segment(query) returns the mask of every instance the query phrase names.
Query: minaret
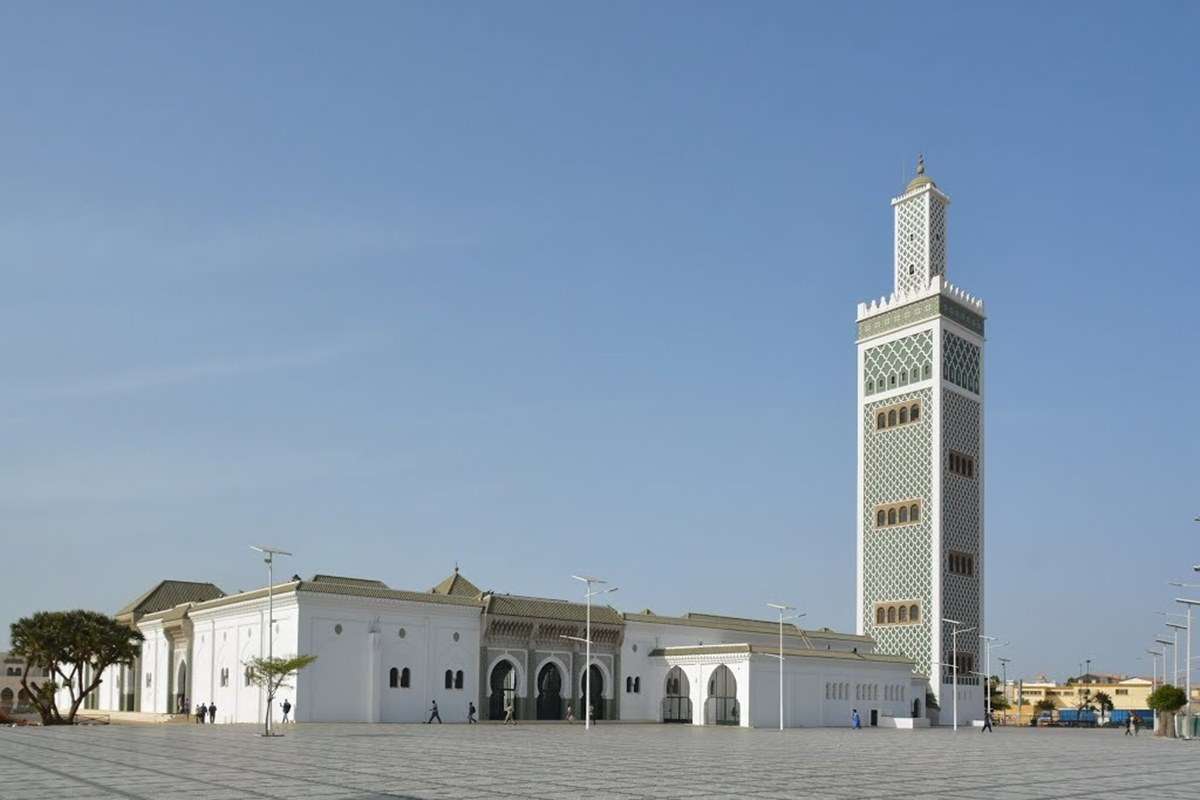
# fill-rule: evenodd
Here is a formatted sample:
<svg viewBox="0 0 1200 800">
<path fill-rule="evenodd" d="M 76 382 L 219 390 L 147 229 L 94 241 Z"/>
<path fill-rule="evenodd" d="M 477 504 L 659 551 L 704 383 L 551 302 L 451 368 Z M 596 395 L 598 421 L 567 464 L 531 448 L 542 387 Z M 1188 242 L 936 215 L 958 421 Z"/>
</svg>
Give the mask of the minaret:
<svg viewBox="0 0 1200 800">
<path fill-rule="evenodd" d="M 946 213 L 950 200 L 926 173 L 922 156 L 914 178 L 894 200 L 894 291 L 887 297 L 857 306 L 858 365 L 857 630 L 876 639 L 878 652 L 902 654 L 915 660 L 917 671 L 929 677 L 929 689 L 938 700 L 942 723 L 951 719 L 951 628 L 943 619 L 953 619 L 974 630 L 959 635 L 959 721 L 982 717 L 983 685 L 975 670 L 983 671 L 978 635 L 983 632 L 983 477 L 983 356 L 985 315 L 982 302 L 947 283 Z M 927 705 L 921 699 L 918 711 L 924 717 Z"/>
</svg>

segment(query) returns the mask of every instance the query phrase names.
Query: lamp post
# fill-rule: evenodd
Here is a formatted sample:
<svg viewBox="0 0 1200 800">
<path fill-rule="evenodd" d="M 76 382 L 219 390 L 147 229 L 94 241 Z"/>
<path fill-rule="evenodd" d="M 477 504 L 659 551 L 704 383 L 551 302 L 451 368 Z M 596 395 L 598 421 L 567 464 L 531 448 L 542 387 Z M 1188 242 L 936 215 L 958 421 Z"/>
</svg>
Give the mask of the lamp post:
<svg viewBox="0 0 1200 800">
<path fill-rule="evenodd" d="M 1002 666 L 1002 683 L 1004 694 L 1004 698 L 1007 704 L 1009 697 L 1009 688 L 1007 682 L 1007 664 L 1011 659 L 1003 657 L 997 657 Z M 1006 709 L 1005 717 L 1006 722 L 1008 717 Z"/>
<path fill-rule="evenodd" d="M 273 556 L 292 556 L 292 553 L 276 548 L 261 546 L 250 546 L 250 549 L 263 554 L 268 574 L 268 604 L 267 627 L 268 657 L 269 661 L 273 659 L 273 630 L 274 626 L 273 613 Z M 267 703 L 267 735 L 273 735 L 272 699 L 268 694 Z"/>
<path fill-rule="evenodd" d="M 1162 667 L 1162 683 L 1166 685 L 1166 649 L 1171 647 L 1173 643 L 1172 640 L 1156 637 L 1155 643 L 1162 645 L 1164 649 Z M 1176 665 L 1178 660 L 1176 654 L 1175 659 Z M 1172 685 L 1177 685 L 1173 680 Z"/>
<path fill-rule="evenodd" d="M 598 595 L 617 591 L 617 587 L 611 587 L 593 590 L 593 584 L 604 584 L 608 582 L 598 578 L 587 576 L 571 575 L 573 579 L 583 582 L 586 586 L 585 598 L 587 606 L 586 616 L 584 690 L 585 720 L 585 730 L 590 730 L 591 712 L 590 680 L 591 662 L 591 648 L 592 640 L 590 628 L 591 608 L 591 597 Z"/>
<path fill-rule="evenodd" d="M 1157 674 L 1158 663 L 1157 658 L 1163 655 L 1161 652 L 1148 649 L 1145 651 L 1152 656 L 1152 693 L 1157 688 L 1158 680 L 1158 672 Z M 1154 728 L 1157 733 L 1158 711 L 1154 710 Z"/>
<path fill-rule="evenodd" d="M 1165 625 L 1172 629 L 1173 643 L 1173 685 L 1178 686 L 1179 684 L 1178 679 L 1179 675 L 1178 664 L 1179 657 L 1178 648 L 1178 639 L 1179 631 L 1187 631 L 1187 626 L 1167 621 Z"/>
<path fill-rule="evenodd" d="M 966 633 L 976 630 L 974 626 L 967 628 L 959 628 L 963 623 L 959 621 L 947 618 L 943 618 L 942 622 L 954 626 L 952 632 L 952 658 L 953 694 L 953 730 L 957 732 L 958 722 L 957 708 L 958 678 L 957 639 L 958 633 Z"/>
<path fill-rule="evenodd" d="M 1187 702 L 1185 714 L 1185 730 L 1186 738 L 1192 739 L 1192 703 L 1191 670 L 1192 659 L 1191 650 L 1191 614 L 1194 606 L 1200 605 L 1200 601 L 1191 599 L 1177 598 L 1176 602 L 1186 605 L 1187 615 L 1187 623 L 1185 636 L 1186 642 L 1185 681 L 1185 698 Z"/>
<path fill-rule="evenodd" d="M 784 707 L 783 674 L 784 653 L 783 648 L 783 624 L 786 619 L 795 619 L 805 617 L 805 613 L 785 616 L 787 611 L 796 611 L 795 607 L 774 603 L 766 603 L 767 606 L 777 610 L 779 614 L 779 652 L 778 656 L 779 664 L 779 728 L 782 732 L 784 728 Z"/>
</svg>

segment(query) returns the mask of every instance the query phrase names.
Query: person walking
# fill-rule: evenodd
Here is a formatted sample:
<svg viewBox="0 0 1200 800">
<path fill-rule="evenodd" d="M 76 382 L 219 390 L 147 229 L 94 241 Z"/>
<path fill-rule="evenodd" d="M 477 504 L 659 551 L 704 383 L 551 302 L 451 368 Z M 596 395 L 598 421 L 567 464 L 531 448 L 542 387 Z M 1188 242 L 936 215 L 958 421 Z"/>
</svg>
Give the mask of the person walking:
<svg viewBox="0 0 1200 800">
<path fill-rule="evenodd" d="M 439 722 L 437 723 L 442 724 L 442 720 L 440 716 L 436 700 L 433 700 L 429 718 L 425 724 L 431 724 L 435 718 Z"/>
<path fill-rule="evenodd" d="M 852 724 L 852 728 L 856 730 L 861 730 L 861 718 L 857 709 L 853 709 L 851 718 Z"/>
<path fill-rule="evenodd" d="M 568 703 L 565 718 L 568 723 L 575 723 L 575 717 L 572 704 Z"/>
<path fill-rule="evenodd" d="M 474 702 L 469 702 L 468 707 L 468 724 L 477 724 L 476 713 L 476 708 L 473 703 Z"/>
<path fill-rule="evenodd" d="M 195 714 L 196 720 L 196 724 L 204 724 L 207 713 L 207 706 L 203 703 L 201 703 L 196 710 Z"/>
<path fill-rule="evenodd" d="M 993 732 L 993 720 L 991 710 L 986 711 L 981 729 L 981 733 L 986 731 L 989 732 Z"/>
<path fill-rule="evenodd" d="M 291 710 L 292 706 L 289 700 L 285 698 L 281 707 L 282 709 L 282 721 L 285 725 L 289 722 L 288 717 Z"/>
<path fill-rule="evenodd" d="M 209 723 L 214 725 L 217 710 L 217 706 L 215 702 L 210 703 L 208 709 Z"/>
<path fill-rule="evenodd" d="M 510 724 L 517 725 L 514 714 L 514 709 L 513 700 L 511 697 L 506 700 L 505 709 L 505 715 L 504 724 L 506 725 Z"/>
<path fill-rule="evenodd" d="M 1140 716 L 1135 712 L 1131 712 L 1131 717 L 1133 728 L 1133 735 L 1137 738 L 1141 724 L 1141 720 Z"/>
<path fill-rule="evenodd" d="M 1135 725 L 1134 721 L 1136 714 L 1130 713 L 1125 725 L 1124 736 L 1130 736 L 1134 735 L 1134 727 Z"/>
</svg>

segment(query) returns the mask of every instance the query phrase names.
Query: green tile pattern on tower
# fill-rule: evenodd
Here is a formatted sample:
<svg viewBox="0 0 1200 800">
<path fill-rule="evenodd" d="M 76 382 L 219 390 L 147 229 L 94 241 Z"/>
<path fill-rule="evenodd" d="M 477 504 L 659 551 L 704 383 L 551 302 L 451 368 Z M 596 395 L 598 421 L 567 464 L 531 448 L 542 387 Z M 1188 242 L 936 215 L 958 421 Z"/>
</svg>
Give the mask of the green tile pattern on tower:
<svg viewBox="0 0 1200 800">
<path fill-rule="evenodd" d="M 918 400 L 929 410 L 933 390 L 924 388 L 865 405 L 860 423 L 863 427 L 863 504 L 861 509 L 863 536 L 863 607 L 859 609 L 864 621 L 864 632 L 877 640 L 877 652 L 903 655 L 913 660 L 917 672 L 932 675 L 930 621 L 932 610 L 932 474 L 932 414 L 923 414 L 921 421 L 883 430 L 875 430 L 876 409 L 895 403 Z M 876 529 L 874 510 L 878 504 L 919 498 L 924 512 L 919 523 Z M 875 602 L 916 599 L 921 605 L 921 621 L 917 624 L 875 627 L 874 612 Z"/>
<path fill-rule="evenodd" d="M 924 379 L 932 368 L 933 352 L 932 334 L 929 330 L 912 335 L 864 350 L 864 392 L 869 395 L 904 386 Z"/>
<path fill-rule="evenodd" d="M 948 331 L 943 330 L 943 378 L 973 393 L 979 394 L 980 388 L 981 352 L 978 346 Z"/>
</svg>

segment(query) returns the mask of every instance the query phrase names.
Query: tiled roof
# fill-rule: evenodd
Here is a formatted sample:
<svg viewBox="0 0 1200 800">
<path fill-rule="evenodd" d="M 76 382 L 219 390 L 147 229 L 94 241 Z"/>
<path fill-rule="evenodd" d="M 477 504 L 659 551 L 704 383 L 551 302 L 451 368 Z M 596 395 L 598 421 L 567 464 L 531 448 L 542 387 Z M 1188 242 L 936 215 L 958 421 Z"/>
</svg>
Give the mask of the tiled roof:
<svg viewBox="0 0 1200 800">
<path fill-rule="evenodd" d="M 224 592 L 212 583 L 171 580 L 163 580 L 118 611 L 116 616 L 133 615 L 144 615 L 172 608 L 182 603 L 206 601 L 224 596 Z"/>
<path fill-rule="evenodd" d="M 453 573 L 430 590 L 431 594 L 452 595 L 478 599 L 482 593 L 473 583 L 460 574 L 456 566 Z"/>
<path fill-rule="evenodd" d="M 778 635 L 779 627 L 778 621 L 757 620 L 691 612 L 681 617 L 658 615 L 648 610 L 640 613 L 624 613 L 623 618 L 627 621 L 671 625 L 701 627 L 740 632 Z M 802 630 L 793 624 L 785 623 L 783 627 L 785 637 L 801 637 L 850 640 L 857 641 L 870 641 L 870 637 L 836 632 L 827 628 L 816 630 Z"/>
<path fill-rule="evenodd" d="M 383 582 L 378 580 L 339 576 L 320 574 L 316 574 L 310 581 L 314 583 L 333 583 L 345 585 L 387 589 L 387 585 Z"/>
<path fill-rule="evenodd" d="M 586 604 L 561 600 L 502 594 L 485 595 L 487 613 L 491 614 L 520 617 L 531 617 L 578 622 L 585 622 L 587 613 Z M 621 614 L 609 606 L 605 605 L 593 604 L 591 608 L 591 618 L 593 623 L 619 625 L 623 622 Z"/>
<path fill-rule="evenodd" d="M 904 664 L 913 665 L 912 659 L 897 655 L 866 654 L 842 650 L 820 650 L 805 648 L 784 648 L 783 653 L 784 657 L 829 659 L 836 660 L 849 660 L 863 662 Z M 651 651 L 650 657 L 739 653 L 752 654 L 778 655 L 779 650 L 766 646 L 743 644 L 719 644 L 715 645 L 685 646 L 659 648 Z"/>
<path fill-rule="evenodd" d="M 291 592 L 398 600 L 414 602 L 479 608 L 481 604 L 479 600 L 453 595 L 439 595 L 423 592 L 390 589 L 380 582 L 360 579 L 336 580 L 326 576 L 316 576 L 324 579 L 307 581 L 293 581 L 273 586 L 275 596 L 285 595 Z M 266 597 L 268 589 L 263 588 L 231 595 L 196 605 L 192 610 L 203 610 Z"/>
</svg>

